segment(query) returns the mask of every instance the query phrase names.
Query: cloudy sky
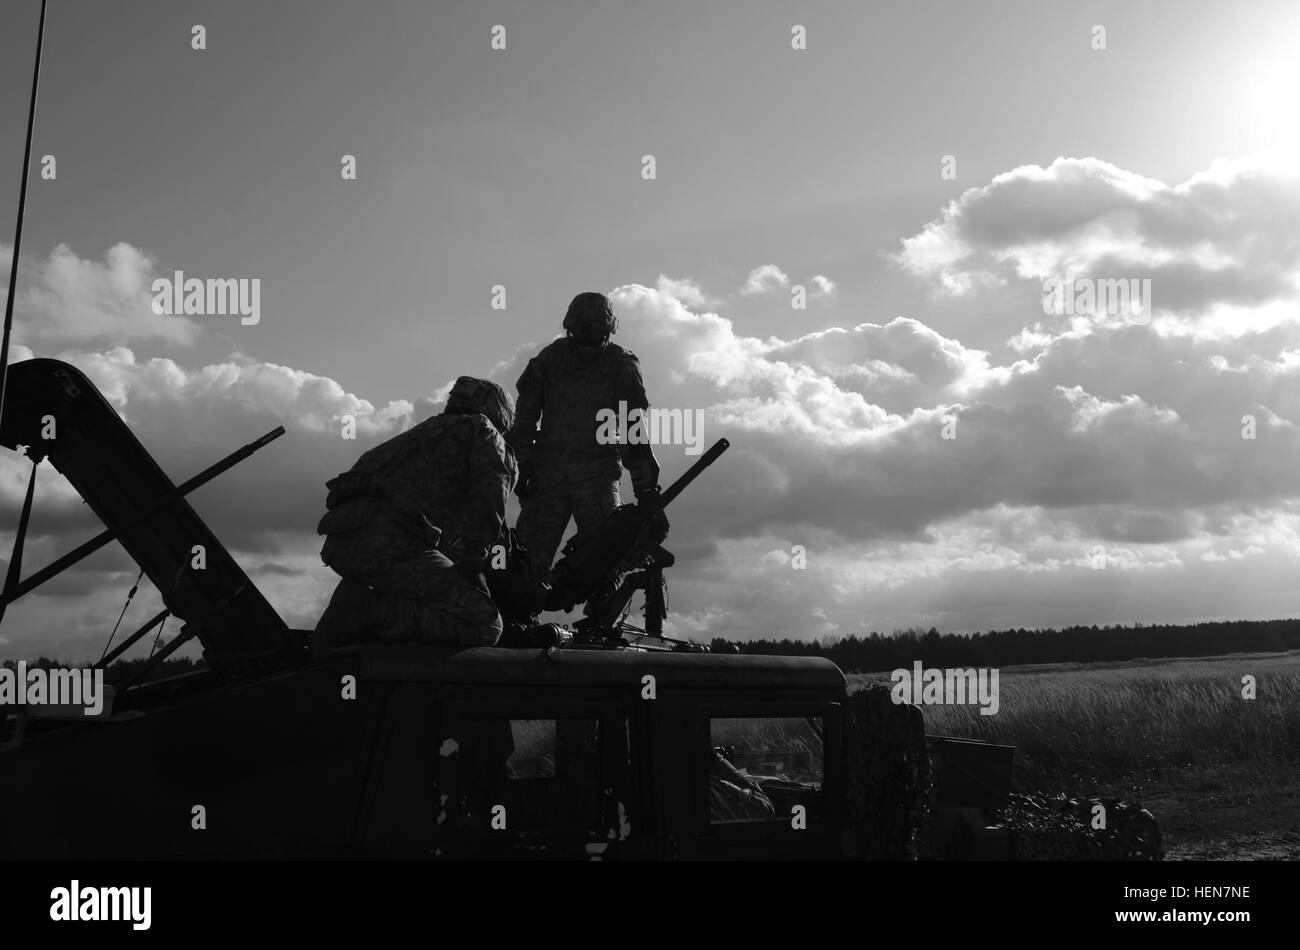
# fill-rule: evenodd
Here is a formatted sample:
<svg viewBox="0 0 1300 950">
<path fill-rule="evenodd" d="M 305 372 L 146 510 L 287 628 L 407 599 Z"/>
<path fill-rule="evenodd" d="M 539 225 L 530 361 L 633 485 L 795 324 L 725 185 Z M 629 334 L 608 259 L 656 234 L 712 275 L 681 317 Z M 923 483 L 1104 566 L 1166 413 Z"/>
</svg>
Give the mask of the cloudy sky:
<svg viewBox="0 0 1300 950">
<path fill-rule="evenodd" d="M 191 499 L 291 625 L 312 628 L 335 581 L 317 557 L 325 482 L 367 447 L 434 411 L 457 374 L 489 374 L 512 390 L 526 357 L 554 336 L 570 296 L 588 288 L 611 293 L 656 406 L 702 410 L 707 441 L 726 434 L 734 448 L 670 511 L 677 562 L 670 607 L 676 632 L 696 637 L 831 636 L 920 625 L 951 629 L 1292 616 L 1300 609 L 1300 129 L 1296 122 L 1300 9 L 1293 2 L 995 3 L 553 3 L 51 1 L 34 157 L 54 156 L 57 178 L 31 181 L 12 357 L 58 356 L 86 371 L 177 482 L 280 423 L 289 434 Z M 136 571 L 114 546 L 11 607 L 0 630 L 0 656 L 98 657 Z M 8 274 L 38 0 L 8 0 L 0 11 L 0 263 Z M 179 269 L 189 276 L 261 279 L 261 318 L 154 316 L 150 284 Z M 25 563 L 29 572 L 100 529 L 64 481 L 43 465 Z M 1154 314 L 1045 313 L 1045 280 L 1149 278 Z M 8 552 L 30 463 L 0 448 L 0 550 Z M 131 630 L 161 603 L 146 580 L 122 624 Z M 690 463 L 681 446 L 660 447 L 666 481 Z M 360 419 L 358 439 L 341 439 L 341 417 Z M 191 49 L 193 25 L 206 27 L 206 50 Z M 356 180 L 342 178 L 342 156 L 356 156 Z M 496 284 L 506 287 L 506 310 L 491 309 Z M 793 27 L 805 27 L 806 49 L 792 49 Z"/>
</svg>

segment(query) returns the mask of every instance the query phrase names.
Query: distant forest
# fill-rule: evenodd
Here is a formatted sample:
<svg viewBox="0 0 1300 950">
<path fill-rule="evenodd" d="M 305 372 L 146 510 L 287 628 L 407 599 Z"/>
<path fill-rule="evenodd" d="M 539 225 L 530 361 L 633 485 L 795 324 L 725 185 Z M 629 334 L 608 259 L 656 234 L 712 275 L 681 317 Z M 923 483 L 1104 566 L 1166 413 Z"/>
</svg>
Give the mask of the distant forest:
<svg viewBox="0 0 1300 950">
<path fill-rule="evenodd" d="M 1077 626 L 1061 629 L 1009 629 L 970 634 L 940 633 L 937 629 L 896 631 L 891 634 L 873 633 L 836 640 L 806 641 L 787 638 L 737 642 L 715 637 L 709 645 L 714 652 L 738 652 L 748 654 L 828 657 L 846 672 L 883 672 L 909 667 L 918 660 L 928 667 L 993 667 L 1041 663 L 1119 661 L 1141 658 L 1218 655 L 1228 653 L 1273 652 L 1300 649 L 1300 619 L 1283 620 L 1206 622 L 1187 625 Z M 132 680 L 146 661 L 142 658 L 114 662 L 105 673 L 106 682 L 119 688 Z M 171 658 L 147 675 L 149 682 L 203 668 L 203 660 Z M 63 663 L 41 657 L 34 665 L 68 667 Z M 3 666 L 14 668 L 15 660 L 5 660 Z"/>
<path fill-rule="evenodd" d="M 726 653 L 733 644 L 744 654 L 830 657 L 845 672 L 883 672 L 909 667 L 918 660 L 928 667 L 992 667 L 1041 663 L 1119 661 L 1143 658 L 1213 655 L 1242 652 L 1275 652 L 1300 648 L 1300 619 L 1208 622 L 1185 625 L 1075 626 L 1062 629 L 1010 629 L 971 634 L 940 633 L 937 629 L 897 631 L 888 635 L 876 633 L 837 640 L 809 641 L 767 639 L 734 643 L 718 637 L 711 642 L 711 650 Z"/>
</svg>

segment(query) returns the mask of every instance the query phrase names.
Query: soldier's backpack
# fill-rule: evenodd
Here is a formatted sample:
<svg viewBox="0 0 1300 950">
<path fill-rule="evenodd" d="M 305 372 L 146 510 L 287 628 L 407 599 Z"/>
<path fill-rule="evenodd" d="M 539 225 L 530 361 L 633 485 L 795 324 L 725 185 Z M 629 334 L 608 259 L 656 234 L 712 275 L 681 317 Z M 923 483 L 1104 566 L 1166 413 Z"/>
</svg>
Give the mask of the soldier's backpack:
<svg viewBox="0 0 1300 950">
<path fill-rule="evenodd" d="M 327 481 L 326 513 L 318 523 L 317 533 L 321 535 L 335 535 L 358 529 L 371 523 L 384 505 L 393 505 L 396 521 L 422 541 L 434 546 L 439 543 L 441 532 L 438 527 L 430 524 L 420 512 L 404 510 L 403 506 L 394 504 L 387 477 L 397 470 L 417 450 L 428 449 L 440 442 L 455 428 L 455 417 L 438 416 L 430 422 L 441 421 L 437 432 L 430 435 L 417 426 L 365 452 L 349 470 Z"/>
</svg>

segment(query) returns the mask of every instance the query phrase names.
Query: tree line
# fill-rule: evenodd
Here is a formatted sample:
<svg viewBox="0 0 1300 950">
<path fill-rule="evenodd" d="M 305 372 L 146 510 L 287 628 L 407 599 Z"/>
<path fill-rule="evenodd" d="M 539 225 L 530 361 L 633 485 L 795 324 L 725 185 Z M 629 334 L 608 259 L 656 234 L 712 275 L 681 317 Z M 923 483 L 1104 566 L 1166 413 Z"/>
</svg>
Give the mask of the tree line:
<svg viewBox="0 0 1300 950">
<path fill-rule="evenodd" d="M 1188 624 L 1073 626 L 1065 628 L 993 630 L 971 634 L 941 633 L 935 628 L 854 635 L 838 640 L 807 641 L 788 638 L 735 641 L 715 637 L 710 644 L 712 651 L 765 655 L 828 657 L 846 672 L 883 672 L 910 667 L 918 660 L 928 667 L 991 667 L 1043 663 L 1119 661 L 1147 658 L 1214 655 L 1241 652 L 1272 652 L 1300 649 L 1300 618 L 1262 621 L 1223 621 Z"/>
<path fill-rule="evenodd" d="M 714 638 L 710 644 L 712 652 L 793 656 L 824 656 L 847 672 L 883 672 L 910 667 L 918 660 L 928 667 L 993 667 L 1041 663 L 1121 661 L 1134 659 L 1300 650 L 1300 618 L 1262 621 L 1222 621 L 1185 624 L 1074 626 L 1065 628 L 993 630 L 971 634 L 943 633 L 932 627 L 926 632 L 916 628 L 884 634 L 877 632 L 838 639 L 800 640 L 787 637 L 742 641 Z M 206 666 L 201 659 L 169 658 L 146 676 L 149 681 L 182 674 Z M 106 669 L 105 682 L 120 687 L 131 681 L 146 659 L 118 660 Z M 43 657 L 29 662 L 29 666 L 67 668 L 71 665 Z M 4 660 L 4 667 L 15 668 L 14 659 Z"/>
</svg>

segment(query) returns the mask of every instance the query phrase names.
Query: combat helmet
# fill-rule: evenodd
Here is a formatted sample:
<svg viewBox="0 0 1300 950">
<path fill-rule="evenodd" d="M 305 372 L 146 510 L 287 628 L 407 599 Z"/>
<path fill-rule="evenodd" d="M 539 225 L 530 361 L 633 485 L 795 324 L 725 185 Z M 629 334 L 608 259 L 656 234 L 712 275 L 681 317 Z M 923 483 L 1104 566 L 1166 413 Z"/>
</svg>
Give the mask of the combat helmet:
<svg viewBox="0 0 1300 950">
<path fill-rule="evenodd" d="M 449 393 L 445 410 L 452 414 L 480 413 L 487 416 L 500 433 L 505 434 L 513 422 L 514 411 L 508 395 L 499 385 L 489 380 L 461 375 L 456 381 Z"/>
<path fill-rule="evenodd" d="M 562 325 L 571 337 L 579 342 L 603 342 L 617 330 L 618 323 L 608 296 L 595 292 L 583 292 L 574 297 L 569 306 Z"/>
</svg>

